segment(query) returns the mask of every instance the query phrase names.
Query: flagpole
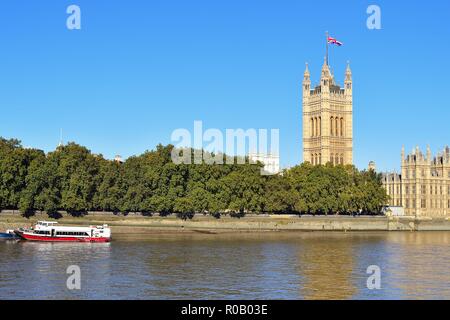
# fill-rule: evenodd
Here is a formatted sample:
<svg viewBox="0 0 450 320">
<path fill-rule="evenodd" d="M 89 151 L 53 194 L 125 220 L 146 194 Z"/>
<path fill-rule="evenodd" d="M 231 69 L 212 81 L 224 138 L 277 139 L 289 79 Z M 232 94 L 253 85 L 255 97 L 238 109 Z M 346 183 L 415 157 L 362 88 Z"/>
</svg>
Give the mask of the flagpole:
<svg viewBox="0 0 450 320">
<path fill-rule="evenodd" d="M 326 31 L 326 63 L 328 67 L 329 65 L 329 45 L 328 41 L 329 35 L 328 31 Z"/>
</svg>

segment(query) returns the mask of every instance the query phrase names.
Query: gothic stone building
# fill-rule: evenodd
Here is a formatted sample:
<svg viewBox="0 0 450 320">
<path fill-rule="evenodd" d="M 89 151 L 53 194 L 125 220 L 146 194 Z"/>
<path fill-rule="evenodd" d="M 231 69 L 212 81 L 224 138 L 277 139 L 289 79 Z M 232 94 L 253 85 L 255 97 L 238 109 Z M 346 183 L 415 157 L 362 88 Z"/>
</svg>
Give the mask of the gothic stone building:
<svg viewBox="0 0 450 320">
<path fill-rule="evenodd" d="M 311 89 L 310 75 L 307 64 L 304 74 L 303 85 L 303 160 L 314 165 L 326 164 L 328 162 L 335 164 L 353 164 L 353 141 L 352 112 L 353 108 L 352 95 L 352 74 L 348 64 L 345 75 L 344 89 L 335 83 L 334 77 L 326 60 L 326 58 L 321 72 L 320 84 Z"/>
<path fill-rule="evenodd" d="M 405 210 L 405 214 L 409 216 L 426 217 L 441 217 L 450 216 L 450 148 L 446 147 L 444 151 L 432 158 L 429 147 L 425 155 L 417 148 L 410 154 L 406 158 L 404 148 L 402 149 L 401 164 L 401 174 L 393 173 L 385 174 L 383 178 L 383 184 L 390 198 L 389 203 L 390 206 L 403 206 Z"/>
</svg>

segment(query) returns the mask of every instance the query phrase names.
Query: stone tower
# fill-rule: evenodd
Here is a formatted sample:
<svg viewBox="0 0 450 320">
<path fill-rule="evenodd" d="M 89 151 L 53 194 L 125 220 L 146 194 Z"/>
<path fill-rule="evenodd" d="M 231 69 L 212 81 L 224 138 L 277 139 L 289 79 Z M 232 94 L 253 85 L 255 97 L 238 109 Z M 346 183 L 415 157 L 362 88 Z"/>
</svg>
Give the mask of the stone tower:
<svg viewBox="0 0 450 320">
<path fill-rule="evenodd" d="M 352 112 L 353 108 L 352 95 L 352 74 L 348 63 L 345 74 L 344 89 L 335 83 L 333 75 L 325 59 L 322 69 L 320 83 L 315 88 L 311 88 L 311 84 L 310 73 L 307 64 L 304 75 L 303 84 L 303 162 L 309 162 L 314 165 L 325 164 L 329 162 L 335 165 L 340 164 L 353 164 L 353 135 Z"/>
</svg>

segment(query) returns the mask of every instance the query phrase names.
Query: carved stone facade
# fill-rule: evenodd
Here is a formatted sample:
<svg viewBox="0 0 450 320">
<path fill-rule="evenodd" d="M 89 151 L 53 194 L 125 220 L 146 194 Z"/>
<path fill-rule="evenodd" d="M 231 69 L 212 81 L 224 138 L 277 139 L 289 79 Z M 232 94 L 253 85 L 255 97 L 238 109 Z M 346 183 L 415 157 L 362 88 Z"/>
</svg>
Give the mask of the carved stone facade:
<svg viewBox="0 0 450 320">
<path fill-rule="evenodd" d="M 333 74 L 325 60 L 322 71 L 319 85 L 312 89 L 310 75 L 307 64 L 304 75 L 303 84 L 303 161 L 316 165 L 325 164 L 329 162 L 333 164 L 353 164 L 353 126 L 352 122 L 353 114 L 352 89 L 352 73 L 348 64 L 345 75 L 344 88 L 342 88 L 335 83 Z"/>
<path fill-rule="evenodd" d="M 443 152 L 432 158 L 430 148 L 427 148 L 426 156 L 416 147 L 411 154 L 405 157 L 405 152 L 402 148 L 401 165 L 401 174 L 393 173 L 385 174 L 383 178 L 383 184 L 390 198 L 389 205 L 396 206 L 404 206 L 406 215 L 420 217 L 443 217 L 450 216 L 450 148 L 446 147 Z"/>
</svg>

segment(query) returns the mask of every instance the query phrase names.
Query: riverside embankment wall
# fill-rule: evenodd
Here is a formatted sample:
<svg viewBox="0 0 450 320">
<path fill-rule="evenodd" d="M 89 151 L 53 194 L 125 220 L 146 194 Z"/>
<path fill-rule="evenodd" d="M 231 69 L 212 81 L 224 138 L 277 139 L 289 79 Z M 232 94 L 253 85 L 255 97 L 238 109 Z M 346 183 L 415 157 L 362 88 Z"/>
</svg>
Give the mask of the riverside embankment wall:
<svg viewBox="0 0 450 320">
<path fill-rule="evenodd" d="M 377 216 L 373 217 L 365 216 L 317 216 L 273 215 L 247 215 L 242 218 L 235 218 L 228 216 L 223 216 L 219 219 L 206 215 L 198 214 L 189 220 L 182 220 L 173 215 L 162 217 L 158 215 L 149 216 L 133 213 L 126 216 L 118 215 L 108 212 L 90 212 L 84 217 L 73 217 L 63 213 L 59 223 L 74 224 L 101 224 L 106 223 L 113 227 L 143 227 L 157 229 L 185 229 L 243 231 L 343 231 L 347 232 L 354 231 L 450 231 L 450 219 L 446 218 L 436 219 L 418 219 L 411 217 L 393 217 Z M 0 228 L 14 227 L 18 225 L 31 224 L 38 220 L 49 220 L 46 213 L 37 213 L 29 218 L 24 218 L 19 211 L 0 211 Z"/>
</svg>

